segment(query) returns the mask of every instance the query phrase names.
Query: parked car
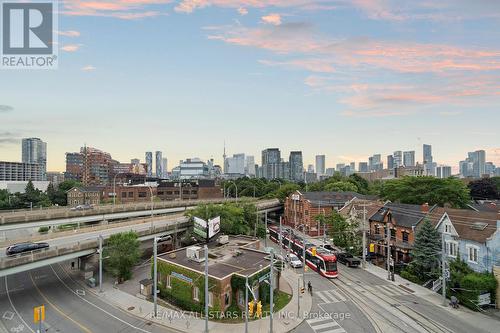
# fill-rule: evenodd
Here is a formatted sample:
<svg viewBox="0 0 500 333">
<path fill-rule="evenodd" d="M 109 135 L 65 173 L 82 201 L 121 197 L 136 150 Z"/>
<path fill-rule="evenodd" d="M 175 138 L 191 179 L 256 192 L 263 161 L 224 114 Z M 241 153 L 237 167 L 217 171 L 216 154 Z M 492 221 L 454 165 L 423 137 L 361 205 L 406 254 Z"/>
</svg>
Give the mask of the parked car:
<svg viewBox="0 0 500 333">
<path fill-rule="evenodd" d="M 6 253 L 8 255 L 12 255 L 19 254 L 24 252 L 28 252 L 46 248 L 50 247 L 48 243 L 18 243 L 20 244 L 15 244 L 8 247 L 7 246 Z"/>
<path fill-rule="evenodd" d="M 352 254 L 344 252 L 342 252 L 337 254 L 337 258 L 339 262 L 348 266 L 349 267 L 356 267 L 360 265 L 361 264 L 361 260 L 358 258 L 353 256 Z"/>
<path fill-rule="evenodd" d="M 93 209 L 93 205 L 85 204 L 83 205 L 79 205 L 75 207 L 71 208 L 71 211 L 80 211 Z"/>
<path fill-rule="evenodd" d="M 333 253 L 337 252 L 336 251 L 333 247 L 332 245 L 328 244 L 323 244 L 325 245 L 321 245 L 320 248 L 322 248 Z"/>
<path fill-rule="evenodd" d="M 303 266 L 303 264 L 301 260 L 295 255 L 294 254 L 290 254 L 288 257 L 288 261 L 291 267 L 295 268 L 299 268 Z"/>
</svg>

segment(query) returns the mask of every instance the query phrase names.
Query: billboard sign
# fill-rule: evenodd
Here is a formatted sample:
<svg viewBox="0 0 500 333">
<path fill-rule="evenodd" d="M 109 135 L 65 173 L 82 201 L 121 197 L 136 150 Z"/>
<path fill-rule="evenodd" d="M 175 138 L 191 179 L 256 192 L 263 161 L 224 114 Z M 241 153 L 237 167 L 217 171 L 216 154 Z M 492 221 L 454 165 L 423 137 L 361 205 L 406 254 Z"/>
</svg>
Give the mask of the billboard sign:
<svg viewBox="0 0 500 333">
<path fill-rule="evenodd" d="M 196 217 L 194 217 L 194 228 L 193 230 L 195 235 L 202 239 L 206 240 L 207 236 L 207 222 L 204 220 L 200 218 Z"/>
<path fill-rule="evenodd" d="M 207 232 L 209 239 L 213 237 L 219 233 L 220 229 L 220 216 L 214 218 L 209 220 L 208 222 L 198 217 L 194 217 L 194 227 L 193 231 L 196 236 L 204 240 L 207 240 Z"/>
<path fill-rule="evenodd" d="M 217 234 L 220 230 L 220 216 L 218 216 L 208 221 L 208 230 L 209 238 L 211 238 Z"/>
</svg>

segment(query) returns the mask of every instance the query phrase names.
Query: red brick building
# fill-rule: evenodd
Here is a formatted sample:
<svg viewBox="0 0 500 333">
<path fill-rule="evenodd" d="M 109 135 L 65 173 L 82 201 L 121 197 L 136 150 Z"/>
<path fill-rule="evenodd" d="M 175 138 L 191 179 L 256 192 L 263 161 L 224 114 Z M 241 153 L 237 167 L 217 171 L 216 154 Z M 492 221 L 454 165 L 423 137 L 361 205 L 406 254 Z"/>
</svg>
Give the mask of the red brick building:
<svg viewBox="0 0 500 333">
<path fill-rule="evenodd" d="M 334 210 L 338 211 L 345 206 L 355 198 L 366 200 L 375 200 L 377 197 L 364 195 L 354 192 L 303 192 L 297 191 L 286 197 L 284 205 L 284 223 L 292 227 L 303 231 L 312 236 L 317 236 L 323 234 L 323 229 L 315 219 L 319 214 L 328 215 Z"/>
<path fill-rule="evenodd" d="M 413 248 L 415 237 L 415 230 L 420 222 L 426 217 L 429 210 L 429 205 L 413 205 L 405 204 L 387 203 L 371 216 L 369 217 L 370 229 L 370 243 L 374 245 L 375 254 L 385 258 L 387 253 L 387 227 L 390 231 L 390 240 L 389 244 L 391 249 L 391 258 L 393 258 L 395 263 L 407 263 L 411 261 L 410 252 Z"/>
</svg>

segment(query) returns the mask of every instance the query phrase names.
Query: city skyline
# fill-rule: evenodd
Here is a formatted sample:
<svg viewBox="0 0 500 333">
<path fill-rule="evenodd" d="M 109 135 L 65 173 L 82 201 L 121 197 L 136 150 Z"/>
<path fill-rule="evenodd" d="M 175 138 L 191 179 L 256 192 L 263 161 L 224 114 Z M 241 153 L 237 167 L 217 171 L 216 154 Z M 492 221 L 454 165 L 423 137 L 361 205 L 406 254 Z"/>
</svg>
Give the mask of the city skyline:
<svg viewBox="0 0 500 333">
<path fill-rule="evenodd" d="M 145 1 L 114 0 L 107 3 L 88 1 L 68 1 L 60 4 L 59 27 L 59 69 L 52 71 L 2 71 L 0 110 L 0 149 L 4 160 L 19 160 L 17 145 L 23 137 L 40 137 L 48 143 L 48 171 L 64 170 L 64 153 L 86 144 L 111 152 L 120 161 L 143 155 L 151 141 L 174 162 L 193 155 L 207 160 L 212 157 L 220 165 L 224 139 L 228 144 L 228 152 L 259 156 L 261 150 L 271 146 L 281 147 L 285 154 L 293 150 L 304 151 L 304 165 L 314 163 L 314 154 L 327 154 L 327 167 L 340 162 L 360 161 L 377 152 L 387 154 L 399 150 L 419 150 L 422 143 L 432 143 L 437 161 L 455 166 L 465 152 L 485 149 L 493 162 L 500 165 L 500 134 L 497 128 L 499 121 L 500 51 L 497 45 L 499 22 L 493 13 L 499 12 L 500 4 L 492 2 L 442 1 L 438 5 L 420 4 L 413 1 L 270 1 Z M 165 131 L 165 124 L 183 124 L 189 119 L 190 140 L 184 140 L 186 127 L 170 126 Z M 251 128 L 255 134 L 250 141 L 247 133 Z"/>
</svg>

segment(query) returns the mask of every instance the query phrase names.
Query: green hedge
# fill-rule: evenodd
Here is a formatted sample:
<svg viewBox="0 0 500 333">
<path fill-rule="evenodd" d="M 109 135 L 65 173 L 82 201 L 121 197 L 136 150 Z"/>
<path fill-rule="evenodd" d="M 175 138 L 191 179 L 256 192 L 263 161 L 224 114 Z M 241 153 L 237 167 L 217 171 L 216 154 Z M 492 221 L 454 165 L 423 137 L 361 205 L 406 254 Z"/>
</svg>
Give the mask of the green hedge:
<svg viewBox="0 0 500 333">
<path fill-rule="evenodd" d="M 450 296 L 454 295 L 459 299 L 460 303 L 469 308 L 474 310 L 478 310 L 478 306 L 477 303 L 479 295 L 485 293 L 490 293 L 491 297 L 491 305 L 495 302 L 497 283 L 496 279 L 492 273 L 481 273 L 473 272 L 463 276 L 459 282 L 459 286 L 452 286 L 448 289 L 448 293 Z"/>
</svg>

